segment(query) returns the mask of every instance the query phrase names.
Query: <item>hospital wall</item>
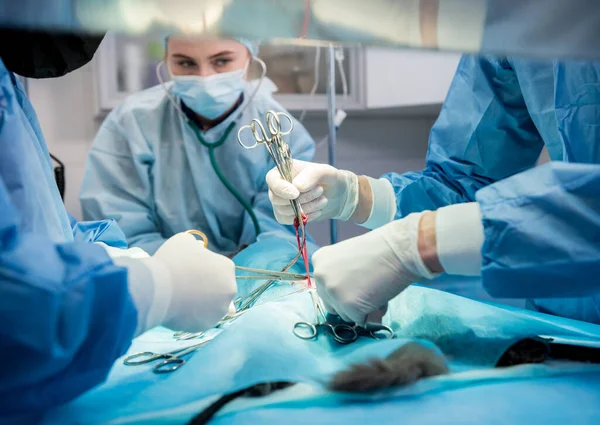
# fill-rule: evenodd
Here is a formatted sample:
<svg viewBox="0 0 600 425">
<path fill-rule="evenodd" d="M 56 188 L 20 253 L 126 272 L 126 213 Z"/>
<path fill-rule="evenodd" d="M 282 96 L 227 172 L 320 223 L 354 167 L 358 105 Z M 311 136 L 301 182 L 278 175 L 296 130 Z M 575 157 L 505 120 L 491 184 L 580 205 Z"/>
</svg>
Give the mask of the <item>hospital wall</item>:
<svg viewBox="0 0 600 425">
<path fill-rule="evenodd" d="M 78 199 L 78 195 L 84 171 L 86 157 L 103 116 L 97 113 L 95 100 L 93 75 L 94 67 L 92 63 L 62 78 L 47 80 L 28 80 L 28 91 L 37 113 L 51 153 L 66 164 L 66 207 L 77 218 L 81 219 L 81 210 Z M 362 174 L 377 176 L 390 171 L 403 172 L 420 169 L 424 166 L 428 134 L 439 110 L 439 105 L 426 108 L 361 112 L 351 113 L 340 129 L 337 144 L 337 166 Z M 327 135 L 326 115 L 324 111 L 316 114 L 308 114 L 304 124 L 317 141 Z M 319 245 L 329 244 L 329 222 L 311 224 L 309 230 Z M 338 223 L 338 241 L 363 233 L 365 230 L 350 223 Z M 327 143 L 317 147 L 316 161 L 327 162 Z"/>
</svg>

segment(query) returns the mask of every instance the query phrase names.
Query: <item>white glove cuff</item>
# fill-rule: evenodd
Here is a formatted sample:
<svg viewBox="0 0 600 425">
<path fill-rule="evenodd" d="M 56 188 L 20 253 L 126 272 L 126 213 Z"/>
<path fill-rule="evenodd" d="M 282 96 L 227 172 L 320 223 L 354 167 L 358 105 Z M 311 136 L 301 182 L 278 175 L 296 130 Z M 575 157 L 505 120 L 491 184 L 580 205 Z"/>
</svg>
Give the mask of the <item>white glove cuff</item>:
<svg viewBox="0 0 600 425">
<path fill-rule="evenodd" d="M 483 31 L 486 14 L 486 2 L 477 0 L 445 0 L 439 2 L 437 31 L 438 47 L 443 50 L 455 50 L 467 52 L 479 52 L 483 37 Z"/>
<path fill-rule="evenodd" d="M 128 272 L 128 289 L 135 305 L 138 311 L 138 323 L 136 331 L 136 336 L 163 323 L 167 320 L 166 316 L 172 297 L 172 286 L 170 273 L 166 267 L 154 258 L 150 257 L 148 258 L 138 259 L 123 257 L 113 259 L 115 265 L 127 268 Z"/>
<path fill-rule="evenodd" d="M 121 257 L 136 258 L 146 258 L 150 255 L 144 251 L 140 248 L 137 247 L 126 249 L 117 248 L 109 246 L 102 242 L 93 242 L 98 245 L 102 246 L 107 252 L 109 256 L 113 259 Z"/>
<path fill-rule="evenodd" d="M 393 221 L 397 210 L 395 193 L 392 184 L 386 178 L 376 179 L 366 176 L 365 176 L 371 188 L 373 202 L 370 214 L 367 220 L 359 225 L 369 229 L 375 229 L 380 227 Z"/>
<path fill-rule="evenodd" d="M 353 215 L 358 205 L 359 195 L 359 189 L 358 176 L 350 171 L 340 170 L 343 179 L 345 180 L 347 189 L 345 202 L 339 214 L 334 218 L 339 220 L 346 221 Z"/>
<path fill-rule="evenodd" d="M 430 280 L 434 278 L 438 275 L 431 272 L 424 263 L 419 253 L 418 247 L 419 225 L 423 213 L 413 213 L 401 219 L 395 221 L 384 228 L 376 230 L 378 232 L 383 232 L 383 236 L 388 242 L 406 269 L 416 276 L 415 280 L 419 280 L 422 277 Z"/>
<path fill-rule="evenodd" d="M 474 202 L 448 206 L 438 209 L 436 216 L 436 233 L 438 258 L 446 273 L 456 275 L 478 276 L 481 272 L 482 258 L 481 251 L 484 239 L 484 232 L 479 204 Z"/>
</svg>

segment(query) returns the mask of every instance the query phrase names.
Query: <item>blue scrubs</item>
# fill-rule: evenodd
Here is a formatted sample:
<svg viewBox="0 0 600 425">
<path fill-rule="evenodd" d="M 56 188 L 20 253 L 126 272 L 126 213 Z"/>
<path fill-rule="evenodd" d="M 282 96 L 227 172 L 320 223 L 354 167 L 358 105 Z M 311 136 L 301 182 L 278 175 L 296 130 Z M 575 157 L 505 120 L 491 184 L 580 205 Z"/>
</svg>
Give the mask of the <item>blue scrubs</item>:
<svg viewBox="0 0 600 425">
<path fill-rule="evenodd" d="M 125 246 L 124 236 L 113 221 L 94 223 L 78 223 L 66 213 L 55 183 L 49 156 L 35 113 L 19 82 L 0 61 L 0 366 L 0 423 L 10 422 L 34 423 L 41 411 L 72 399 L 103 381 L 116 358 L 123 354 L 129 346 L 136 328 L 137 312 L 128 291 L 126 270 L 115 266 L 103 248 L 89 242 L 100 241 L 113 246 Z"/>
<path fill-rule="evenodd" d="M 141 248 L 152 255 L 166 239 L 177 233 L 191 229 L 200 230 L 207 235 L 212 251 L 227 255 L 235 253 L 242 245 L 256 242 L 256 233 L 249 215 L 219 179 L 210 162 L 208 148 L 201 144 L 192 128 L 168 98 L 162 86 L 157 86 L 132 95 L 111 113 L 102 125 L 94 142 L 88 161 L 80 195 L 84 218 L 90 220 L 114 218 L 126 234 L 129 245 Z M 216 160 L 226 178 L 252 206 L 257 217 L 263 234 L 275 232 L 292 240 L 294 233 L 293 227 L 281 225 L 275 220 L 265 178 L 274 164 L 263 144 L 247 151 L 237 141 L 238 129 L 256 118 L 263 120 L 267 110 L 285 111 L 273 98 L 269 91 L 259 91 L 247 107 L 249 93 L 245 94 L 242 104 L 225 120 L 201 135 L 210 143 L 218 142 L 232 122 L 237 122 L 224 144 L 214 149 Z M 295 121 L 293 133 L 285 138 L 295 159 L 311 161 L 315 150 L 314 141 L 299 122 Z M 255 142 L 248 130 L 243 136 L 246 144 Z M 282 130 L 289 128 L 287 120 L 282 119 Z"/>
<path fill-rule="evenodd" d="M 396 190 L 397 219 L 415 211 L 433 210 L 446 205 L 477 200 L 481 206 L 485 236 L 482 275 L 484 286 L 492 296 L 526 298 L 575 297 L 580 299 L 546 300 L 530 300 L 530 306 L 546 312 L 599 323 L 600 263 L 600 62 L 545 62 L 481 56 L 463 56 L 441 113 L 430 134 L 426 168 L 419 172 L 386 175 Z M 534 168 L 544 144 L 553 162 Z"/>
</svg>

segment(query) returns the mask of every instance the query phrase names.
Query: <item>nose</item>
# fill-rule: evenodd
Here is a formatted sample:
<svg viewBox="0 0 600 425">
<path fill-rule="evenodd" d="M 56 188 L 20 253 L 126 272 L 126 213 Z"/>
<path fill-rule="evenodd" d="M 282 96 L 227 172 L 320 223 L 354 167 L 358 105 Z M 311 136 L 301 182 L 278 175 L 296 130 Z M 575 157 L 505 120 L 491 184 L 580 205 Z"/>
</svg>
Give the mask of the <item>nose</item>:
<svg viewBox="0 0 600 425">
<path fill-rule="evenodd" d="M 209 65 L 201 65 L 200 68 L 198 75 L 201 77 L 207 77 L 215 74 L 216 73 L 213 68 Z"/>
</svg>

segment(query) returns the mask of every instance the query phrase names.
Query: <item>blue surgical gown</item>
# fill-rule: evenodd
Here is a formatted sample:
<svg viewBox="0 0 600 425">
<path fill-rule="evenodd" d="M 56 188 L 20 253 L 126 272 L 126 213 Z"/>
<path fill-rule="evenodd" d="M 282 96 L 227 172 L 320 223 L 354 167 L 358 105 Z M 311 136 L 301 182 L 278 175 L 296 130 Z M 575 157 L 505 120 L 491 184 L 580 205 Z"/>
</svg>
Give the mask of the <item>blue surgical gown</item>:
<svg viewBox="0 0 600 425">
<path fill-rule="evenodd" d="M 463 56 L 439 117 L 431 131 L 425 169 L 419 172 L 386 175 L 394 187 L 397 201 L 397 219 L 415 211 L 433 210 L 446 205 L 472 201 L 478 201 L 482 211 L 485 240 L 482 250 L 483 261 L 482 276 L 483 285 L 492 296 L 543 299 L 529 300 L 529 306 L 542 311 L 600 323 L 600 280 L 600 125 L 600 62 L 581 62 L 537 61 L 481 56 Z M 536 167 L 537 160 L 545 145 L 553 162 Z M 549 297 L 565 298 L 551 301 Z"/>
<path fill-rule="evenodd" d="M 101 241 L 111 246 L 125 247 L 124 236 L 112 220 L 95 223 L 78 223 L 67 214 L 57 189 L 48 152 L 34 111 L 18 81 L 0 61 L 0 366 L 0 423 L 36 423 L 36 418 L 43 410 L 72 399 L 104 380 L 115 359 L 127 350 L 136 328 L 137 312 L 128 291 L 126 270 L 115 266 L 102 247 L 88 242 Z"/>
<path fill-rule="evenodd" d="M 151 254 L 168 238 L 176 233 L 192 229 L 200 230 L 207 235 L 212 250 L 227 255 L 234 253 L 244 244 L 250 244 L 256 240 L 256 234 L 249 215 L 218 178 L 211 164 L 207 147 L 202 145 L 191 127 L 168 98 L 162 86 L 157 86 L 132 95 L 109 114 L 99 130 L 89 157 L 80 195 L 84 219 L 114 218 L 123 230 L 130 246 L 136 246 Z M 216 160 L 226 178 L 252 206 L 263 233 L 275 232 L 293 238 L 293 228 L 276 223 L 269 198 L 265 176 L 274 164 L 264 144 L 252 149 L 244 149 L 237 141 L 238 129 L 257 117 L 263 119 L 268 110 L 284 111 L 267 90 L 258 92 L 248 106 L 249 94 L 235 112 L 218 125 L 202 134 L 209 144 L 218 141 L 233 120 L 236 124 L 224 144 L 215 149 Z M 295 121 L 293 133 L 286 138 L 295 159 L 310 161 L 314 156 L 315 144 L 301 124 Z M 250 145 L 254 140 L 248 130 L 242 141 Z M 288 121 L 281 119 L 282 130 L 288 129 Z"/>
</svg>

